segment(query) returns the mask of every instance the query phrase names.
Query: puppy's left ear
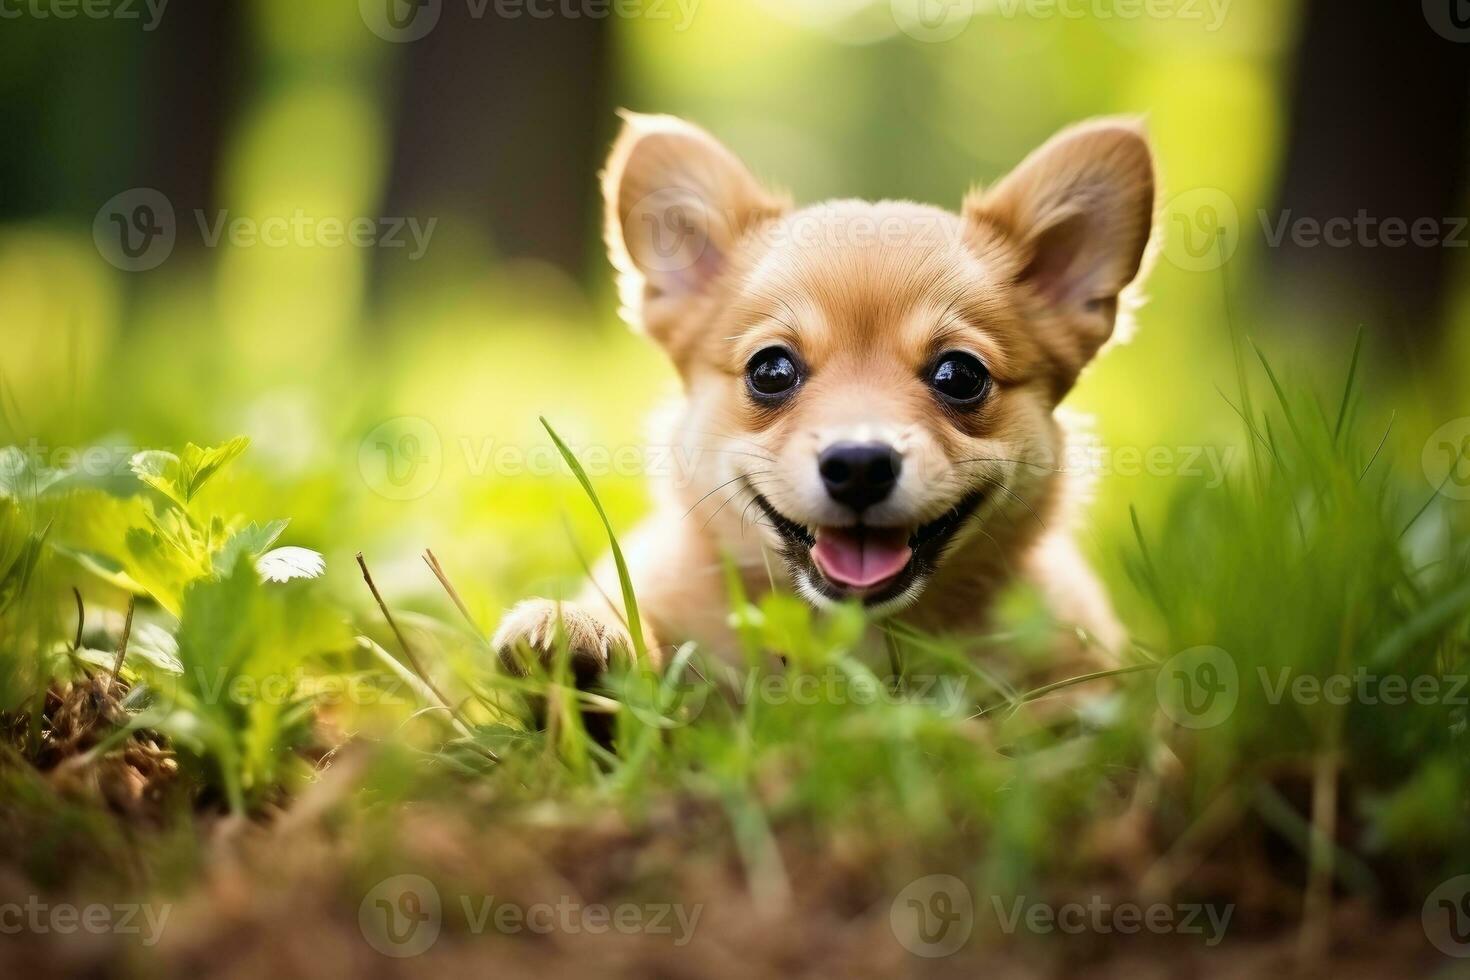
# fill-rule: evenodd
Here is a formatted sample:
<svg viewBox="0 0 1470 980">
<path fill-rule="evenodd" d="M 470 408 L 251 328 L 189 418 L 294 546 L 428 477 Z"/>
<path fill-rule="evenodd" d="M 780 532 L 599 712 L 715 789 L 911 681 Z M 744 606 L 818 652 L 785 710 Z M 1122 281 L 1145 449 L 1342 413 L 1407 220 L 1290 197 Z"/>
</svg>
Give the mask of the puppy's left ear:
<svg viewBox="0 0 1470 980">
<path fill-rule="evenodd" d="M 623 113 L 625 125 L 612 150 L 602 180 L 605 205 L 605 237 L 610 259 L 618 271 L 624 317 L 659 342 L 679 365 L 707 315 L 714 295 L 744 239 L 754 228 L 785 211 L 787 200 L 766 190 L 735 155 L 704 130 L 676 117 Z"/>
<path fill-rule="evenodd" d="M 988 191 L 971 193 L 962 210 L 971 237 L 980 252 L 996 254 L 1020 282 L 1028 286 L 1060 327 L 1040 337 L 1061 369 L 1066 387 L 1113 333 L 1121 291 L 1139 275 L 1153 226 L 1155 186 L 1152 155 L 1141 125 L 1133 120 L 1103 119 L 1077 125 L 1058 133 Z"/>
</svg>

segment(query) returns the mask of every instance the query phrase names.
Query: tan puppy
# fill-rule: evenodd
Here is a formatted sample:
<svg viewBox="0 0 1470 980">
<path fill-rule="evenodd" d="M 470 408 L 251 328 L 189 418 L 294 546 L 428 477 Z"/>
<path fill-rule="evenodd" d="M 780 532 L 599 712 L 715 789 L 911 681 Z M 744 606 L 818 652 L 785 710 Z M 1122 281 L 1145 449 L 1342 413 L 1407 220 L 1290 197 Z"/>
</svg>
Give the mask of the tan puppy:
<svg viewBox="0 0 1470 980">
<path fill-rule="evenodd" d="M 752 597 L 774 588 L 794 589 L 818 607 L 849 600 L 935 633 L 981 629 L 995 594 L 1017 575 L 1036 582 L 1062 621 L 1077 625 L 1110 650 L 1124 642 L 1107 600 L 1067 535 L 1062 464 L 1066 435 L 1052 414 L 1083 368 L 1113 334 L 1123 291 L 1140 273 L 1154 219 L 1154 178 L 1149 147 L 1137 123 L 1113 120 L 1092 121 L 1061 132 L 988 191 L 970 193 L 957 214 L 909 202 L 836 201 L 798 210 L 759 184 L 736 157 L 703 130 L 673 117 L 629 115 L 604 173 L 607 245 L 620 277 L 625 316 L 667 351 L 682 378 L 685 396 L 668 437 L 697 464 L 691 482 L 663 488 L 656 513 L 624 542 L 651 654 L 659 663 L 673 645 L 692 640 L 715 651 L 732 651 L 724 561 L 733 562 Z M 493 641 L 512 664 L 514 649 L 553 650 L 563 628 L 583 677 L 606 666 L 611 648 L 630 646 L 611 568 L 575 605 L 532 598 L 510 611 Z"/>
</svg>

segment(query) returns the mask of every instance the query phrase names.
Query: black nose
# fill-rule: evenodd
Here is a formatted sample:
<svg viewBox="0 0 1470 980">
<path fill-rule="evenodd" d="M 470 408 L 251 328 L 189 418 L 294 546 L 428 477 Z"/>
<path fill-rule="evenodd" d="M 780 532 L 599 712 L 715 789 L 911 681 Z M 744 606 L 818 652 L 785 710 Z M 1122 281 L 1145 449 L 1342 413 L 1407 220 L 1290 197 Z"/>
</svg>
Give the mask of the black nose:
<svg viewBox="0 0 1470 980">
<path fill-rule="evenodd" d="M 837 443 L 825 449 L 819 456 L 819 471 L 829 495 L 837 501 L 859 511 L 888 497 L 895 485 L 901 469 L 901 457 L 892 447 L 884 443 Z"/>
</svg>

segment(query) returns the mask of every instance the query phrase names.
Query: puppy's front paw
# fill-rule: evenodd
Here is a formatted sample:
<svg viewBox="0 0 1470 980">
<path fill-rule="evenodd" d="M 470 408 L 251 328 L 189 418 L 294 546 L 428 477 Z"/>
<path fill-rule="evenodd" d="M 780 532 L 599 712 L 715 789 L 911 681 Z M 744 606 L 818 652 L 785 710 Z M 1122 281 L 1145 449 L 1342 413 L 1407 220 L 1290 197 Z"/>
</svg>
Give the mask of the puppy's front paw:
<svg viewBox="0 0 1470 980">
<path fill-rule="evenodd" d="M 495 634 L 492 643 L 505 669 L 522 677 L 530 672 L 524 658 L 527 650 L 548 668 L 565 638 L 569 662 L 579 686 L 583 686 L 607 670 L 611 657 L 626 653 L 626 644 L 620 631 L 606 625 L 596 617 L 572 603 L 541 599 L 529 599 L 519 603 L 506 614 Z"/>
</svg>

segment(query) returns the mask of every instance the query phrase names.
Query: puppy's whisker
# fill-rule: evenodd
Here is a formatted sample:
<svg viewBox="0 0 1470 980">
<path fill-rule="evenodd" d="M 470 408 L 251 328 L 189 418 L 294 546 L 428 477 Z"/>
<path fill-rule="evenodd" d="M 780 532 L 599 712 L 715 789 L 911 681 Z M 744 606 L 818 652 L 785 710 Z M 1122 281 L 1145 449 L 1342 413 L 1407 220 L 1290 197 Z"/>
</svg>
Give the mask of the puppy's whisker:
<svg viewBox="0 0 1470 980">
<path fill-rule="evenodd" d="M 751 452 L 740 450 L 733 450 L 717 449 L 706 447 L 701 447 L 701 451 L 709 452 L 714 454 L 743 456 L 762 460 L 773 464 L 777 462 L 773 457 Z"/>
<path fill-rule="evenodd" d="M 752 484 L 752 493 L 751 498 L 747 503 L 741 513 L 740 524 L 741 537 L 743 538 L 747 519 L 750 509 L 760 503 L 760 495 Z M 752 526 L 762 526 L 767 527 L 779 533 L 780 529 L 770 522 L 758 516 L 756 520 L 750 522 Z"/>
<path fill-rule="evenodd" d="M 751 498 L 747 503 L 742 511 L 740 519 L 740 531 L 742 539 L 744 538 L 745 525 L 750 509 L 758 503 L 758 493 L 755 492 L 753 487 Z"/>
<path fill-rule="evenodd" d="M 728 496 L 706 519 L 701 526 L 701 530 L 706 529 L 709 525 L 725 506 L 748 490 L 754 493 L 754 484 L 747 483 Z"/>
<path fill-rule="evenodd" d="M 757 450 L 764 450 L 768 448 L 756 441 L 732 435 L 704 430 L 684 430 L 687 434 L 705 436 L 711 438 L 722 439 L 752 447 Z"/>
<path fill-rule="evenodd" d="M 1066 473 L 1066 469 L 1047 466 L 1033 461 L 996 457 L 974 457 L 955 461 L 955 465 L 983 462 L 990 462 L 1009 463 L 1019 465 L 1028 466 L 1048 472 L 1055 473 Z"/>
<path fill-rule="evenodd" d="M 987 477 L 982 477 L 988 483 L 1003 491 L 1027 509 L 1043 530 L 1047 530 L 1046 524 L 1040 517 L 1031 504 L 1018 495 L 1001 481 Z"/>
<path fill-rule="evenodd" d="M 688 518 L 698 506 L 719 490 L 750 476 L 755 476 L 769 474 L 770 470 L 760 470 L 748 475 L 740 474 L 716 486 L 704 494 L 689 507 L 681 517 L 681 521 Z"/>
</svg>

